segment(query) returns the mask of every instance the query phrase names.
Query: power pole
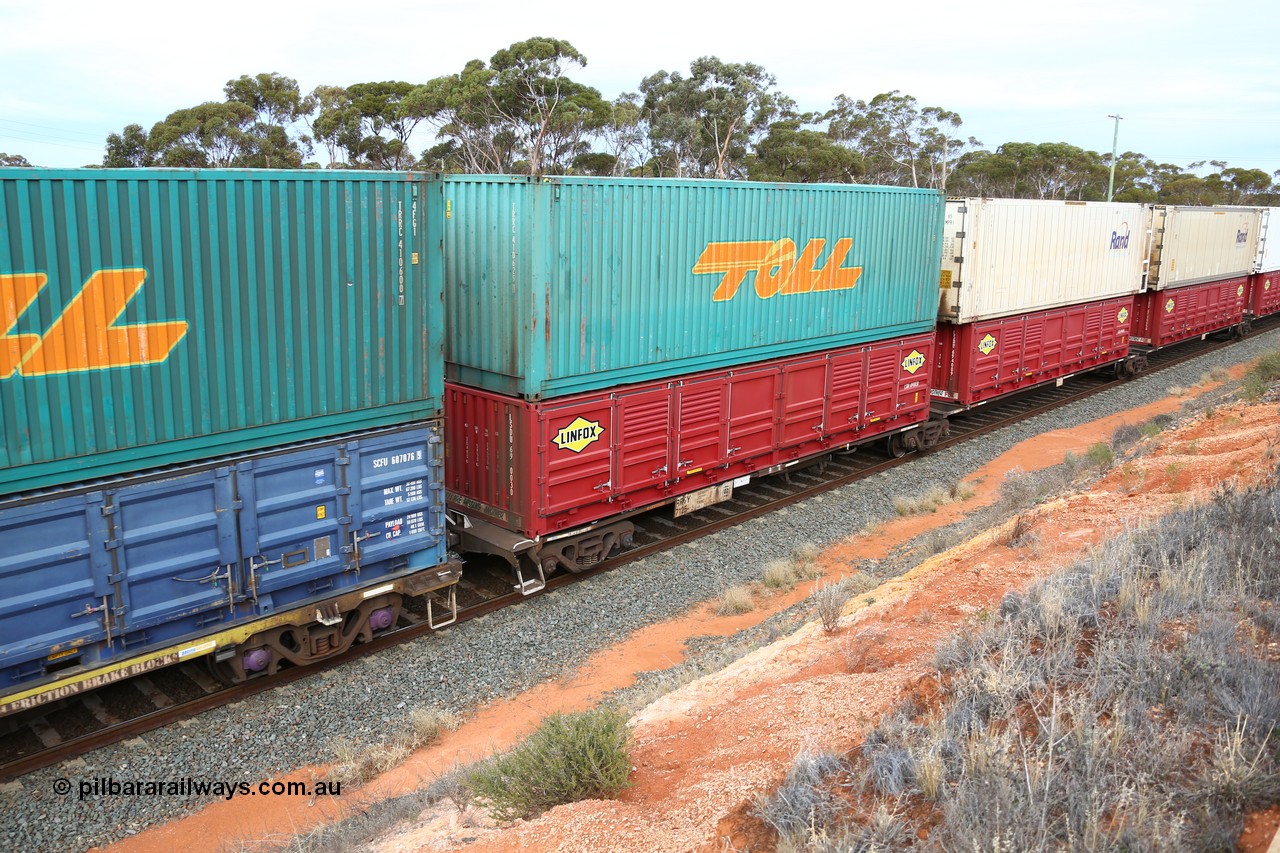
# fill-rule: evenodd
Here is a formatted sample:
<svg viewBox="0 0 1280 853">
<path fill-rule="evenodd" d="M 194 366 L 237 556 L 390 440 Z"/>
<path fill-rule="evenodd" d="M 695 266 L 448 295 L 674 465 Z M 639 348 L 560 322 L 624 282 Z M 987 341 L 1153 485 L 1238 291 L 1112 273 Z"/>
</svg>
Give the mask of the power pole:
<svg viewBox="0 0 1280 853">
<path fill-rule="evenodd" d="M 1108 117 L 1114 119 L 1115 127 L 1113 138 L 1113 144 L 1111 156 L 1110 172 L 1107 201 L 1111 202 L 1113 198 L 1116 163 L 1116 154 L 1117 150 L 1119 122 L 1123 117 L 1119 115 L 1108 115 Z"/>
</svg>

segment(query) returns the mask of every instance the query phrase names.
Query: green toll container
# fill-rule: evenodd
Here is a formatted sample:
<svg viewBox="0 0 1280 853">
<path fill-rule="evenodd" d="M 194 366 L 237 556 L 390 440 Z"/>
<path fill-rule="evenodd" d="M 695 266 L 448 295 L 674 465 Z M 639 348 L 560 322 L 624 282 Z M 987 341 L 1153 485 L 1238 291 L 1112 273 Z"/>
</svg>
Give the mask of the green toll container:
<svg viewBox="0 0 1280 853">
<path fill-rule="evenodd" d="M 443 385 L 442 233 L 444 205 L 437 176 L 380 172 L 241 170 L 57 170 L 0 168 L 0 423 L 0 496 L 436 417 L 441 412 Z"/>
<path fill-rule="evenodd" d="M 513 176 L 446 176 L 445 185 L 446 372 L 450 380 L 490 391 L 535 400 L 918 333 L 932 329 L 938 309 L 939 261 L 944 202 L 937 191 L 887 187 L 661 179 L 533 178 Z"/>
</svg>

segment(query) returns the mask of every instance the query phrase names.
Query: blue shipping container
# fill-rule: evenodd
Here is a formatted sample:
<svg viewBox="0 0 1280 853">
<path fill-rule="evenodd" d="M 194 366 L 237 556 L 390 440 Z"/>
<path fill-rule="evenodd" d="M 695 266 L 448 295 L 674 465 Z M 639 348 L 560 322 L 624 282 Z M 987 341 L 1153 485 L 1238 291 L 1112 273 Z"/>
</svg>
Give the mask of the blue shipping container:
<svg viewBox="0 0 1280 853">
<path fill-rule="evenodd" d="M 402 428 L 319 443 L 144 480 L 127 480 L 95 490 L 66 491 L 19 503 L 0 504 L 0 710 L 6 694 L 50 677 L 71 663 L 82 671 L 227 629 L 446 562 L 441 424 L 439 419 Z"/>
</svg>

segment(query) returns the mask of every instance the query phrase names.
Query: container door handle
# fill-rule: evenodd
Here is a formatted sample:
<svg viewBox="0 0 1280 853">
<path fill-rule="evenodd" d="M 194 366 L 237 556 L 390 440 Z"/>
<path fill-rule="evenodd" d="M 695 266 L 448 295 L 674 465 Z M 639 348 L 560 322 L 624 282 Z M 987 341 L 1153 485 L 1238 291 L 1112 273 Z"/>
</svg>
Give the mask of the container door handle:
<svg viewBox="0 0 1280 853">
<path fill-rule="evenodd" d="M 86 603 L 82 610 L 71 614 L 72 618 L 84 616 L 89 616 L 98 613 L 102 613 L 102 619 L 106 642 L 110 645 L 113 641 L 110 615 L 108 611 L 109 604 L 107 596 L 103 596 L 101 605 L 96 607 Z"/>
<path fill-rule="evenodd" d="M 665 474 L 668 470 L 668 466 L 664 464 L 664 465 L 656 469 L 651 472 L 651 476 L 656 477 L 661 474 Z"/>
<path fill-rule="evenodd" d="M 606 481 L 593 487 L 593 490 L 598 491 L 603 491 L 611 487 L 611 481 Z"/>
</svg>

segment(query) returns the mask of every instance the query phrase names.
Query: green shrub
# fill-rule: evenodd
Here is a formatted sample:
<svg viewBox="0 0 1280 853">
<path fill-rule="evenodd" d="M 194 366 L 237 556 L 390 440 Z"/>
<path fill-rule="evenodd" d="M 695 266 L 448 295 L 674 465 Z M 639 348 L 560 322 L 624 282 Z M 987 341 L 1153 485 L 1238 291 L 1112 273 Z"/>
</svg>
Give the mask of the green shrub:
<svg viewBox="0 0 1280 853">
<path fill-rule="evenodd" d="M 1086 455 L 1093 464 L 1099 467 L 1105 467 L 1110 465 L 1114 460 L 1114 452 L 1107 444 L 1099 442 L 1089 447 Z"/>
<path fill-rule="evenodd" d="M 1247 399 L 1255 399 L 1265 392 L 1269 384 L 1280 378 L 1280 351 L 1266 355 L 1250 368 L 1244 379 L 1242 387 L 1242 395 Z"/>
<path fill-rule="evenodd" d="M 602 708 L 578 713 L 552 715 L 526 740 L 511 750 L 477 766 L 468 777 L 467 785 L 477 798 L 485 803 L 496 820 L 503 822 L 534 817 L 557 805 L 589 799 L 613 798 L 629 785 L 631 736 L 625 714 L 614 708 Z"/>
</svg>

